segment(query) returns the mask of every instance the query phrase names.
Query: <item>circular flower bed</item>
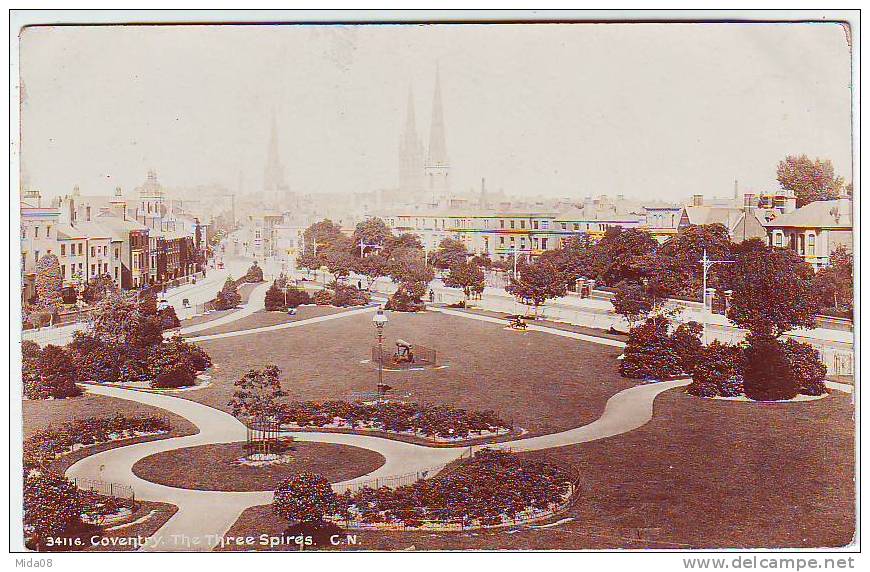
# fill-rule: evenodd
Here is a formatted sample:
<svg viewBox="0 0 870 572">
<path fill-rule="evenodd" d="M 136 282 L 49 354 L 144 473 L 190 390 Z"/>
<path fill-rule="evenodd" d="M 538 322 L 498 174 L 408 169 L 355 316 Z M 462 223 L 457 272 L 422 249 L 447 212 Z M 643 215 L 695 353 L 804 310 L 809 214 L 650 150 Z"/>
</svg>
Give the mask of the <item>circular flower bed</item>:
<svg viewBox="0 0 870 572">
<path fill-rule="evenodd" d="M 280 454 L 290 456 L 288 462 L 238 463 L 241 458 L 250 458 L 244 442 L 219 444 L 191 447 L 162 452 L 139 460 L 133 467 L 133 472 L 142 479 L 173 487 L 202 490 L 233 491 L 260 491 L 273 490 L 282 481 L 295 474 L 306 472 L 322 473 L 331 482 L 338 482 L 364 475 L 383 465 L 386 459 L 379 454 L 370 450 L 350 446 L 296 441 L 291 449 Z"/>
</svg>

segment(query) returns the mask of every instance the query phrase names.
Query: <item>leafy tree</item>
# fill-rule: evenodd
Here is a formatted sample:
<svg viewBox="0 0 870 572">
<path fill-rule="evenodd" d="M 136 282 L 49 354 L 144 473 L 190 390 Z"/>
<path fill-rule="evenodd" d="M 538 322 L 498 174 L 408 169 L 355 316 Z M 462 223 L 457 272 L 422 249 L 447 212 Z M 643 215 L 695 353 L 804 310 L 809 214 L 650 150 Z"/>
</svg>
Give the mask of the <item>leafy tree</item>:
<svg viewBox="0 0 870 572">
<path fill-rule="evenodd" d="M 853 254 L 845 247 L 840 245 L 830 254 L 830 265 L 818 271 L 813 280 L 813 287 L 818 294 L 823 308 L 828 311 L 852 313 L 854 300 L 853 277 Z"/>
<path fill-rule="evenodd" d="M 263 369 L 251 369 L 234 383 L 235 391 L 232 399 L 228 404 L 232 409 L 233 416 L 254 419 L 260 417 L 275 417 L 280 411 L 281 407 L 279 400 L 287 395 L 281 388 L 280 379 L 280 369 L 274 365 L 268 365 Z"/>
<path fill-rule="evenodd" d="M 426 285 L 418 282 L 409 282 L 407 283 L 400 283 L 397 289 L 389 298 L 384 309 L 404 312 L 415 312 L 425 309 L 425 304 L 422 300 L 426 293 Z"/>
<path fill-rule="evenodd" d="M 444 285 L 448 287 L 462 289 L 467 301 L 473 294 L 480 294 L 484 291 L 485 285 L 485 279 L 484 274 L 481 268 L 472 262 L 465 262 L 463 261 L 450 267 L 449 273 L 444 277 Z"/>
<path fill-rule="evenodd" d="M 797 396 L 801 388 L 798 380 L 786 355 L 783 344 L 774 336 L 767 333 L 757 333 L 753 332 L 747 338 L 747 346 L 744 352 L 744 366 L 743 370 L 744 388 L 746 396 L 753 400 L 762 401 L 789 400 Z"/>
<path fill-rule="evenodd" d="M 157 316 L 162 330 L 167 330 L 180 327 L 180 321 L 173 306 L 168 305 L 159 310 Z"/>
<path fill-rule="evenodd" d="M 97 303 L 92 313 L 89 334 L 103 343 L 113 346 L 131 346 L 134 329 L 141 316 L 145 314 L 135 297 L 122 294 L 121 292 L 109 291 Z"/>
<path fill-rule="evenodd" d="M 330 250 L 350 253 L 350 240 L 342 234 L 340 227 L 327 218 L 308 227 L 303 233 L 304 249 L 298 261 L 299 265 L 304 268 L 317 269 L 326 264 L 325 257 Z"/>
<path fill-rule="evenodd" d="M 237 307 L 241 302 L 241 297 L 237 290 L 235 282 L 231 277 L 227 277 L 226 281 L 214 300 L 214 306 L 216 310 L 225 310 Z"/>
<path fill-rule="evenodd" d="M 51 253 L 41 257 L 36 265 L 35 289 L 37 297 L 37 309 L 50 315 L 52 320 L 62 307 L 63 302 L 61 293 L 63 282 L 60 265 L 57 257 Z"/>
<path fill-rule="evenodd" d="M 108 344 L 99 338 L 89 333 L 82 331 L 76 331 L 73 335 L 73 339 L 67 346 L 74 363 L 77 374 L 80 380 L 101 383 L 112 383 L 121 380 L 121 363 L 136 357 L 130 352 L 120 354 L 115 347 Z"/>
<path fill-rule="evenodd" d="M 379 278 L 388 275 L 389 271 L 389 260 L 384 256 L 378 253 L 375 253 L 356 260 L 353 269 L 357 273 L 365 276 L 367 281 L 367 288 L 370 288 L 373 283 Z"/>
<path fill-rule="evenodd" d="M 705 249 L 709 258 L 713 260 L 731 260 L 733 244 L 730 239 L 729 231 L 724 225 L 716 223 L 708 225 L 692 225 L 684 229 L 663 244 L 656 253 L 657 265 L 650 268 L 646 275 L 657 282 L 662 290 L 670 294 L 695 299 L 702 299 L 703 271 L 700 262 Z M 728 265 L 717 266 L 717 271 L 708 274 L 708 287 L 721 289 L 728 275 Z"/>
<path fill-rule="evenodd" d="M 838 198 L 843 187 L 844 179 L 836 175 L 831 161 L 818 158 L 811 160 L 807 155 L 803 154 L 799 156 L 789 155 L 779 163 L 777 169 L 777 179 L 783 189 L 794 191 L 797 201 L 797 208 L 816 201 L 830 200 Z"/>
<path fill-rule="evenodd" d="M 107 291 L 117 291 L 117 286 L 110 276 L 106 273 L 88 281 L 83 293 L 83 298 L 87 303 L 92 304 L 98 301 L 104 297 Z"/>
<path fill-rule="evenodd" d="M 813 329 L 820 306 L 819 298 L 812 285 L 814 275 L 813 269 L 792 251 L 768 246 L 761 239 L 750 239 L 738 245 L 730 280 L 733 293 L 728 317 L 738 325 L 757 333 L 779 335 L 788 330 L 801 327 Z"/>
<path fill-rule="evenodd" d="M 339 508 L 338 498 L 327 479 L 320 475 L 311 473 L 300 473 L 291 477 L 280 483 L 275 491 L 273 503 L 273 510 L 275 514 L 290 522 L 317 523 L 321 522 L 324 516 L 335 513 Z"/>
<path fill-rule="evenodd" d="M 430 261 L 432 265 L 441 270 L 446 270 L 458 264 L 466 262 L 469 254 L 465 245 L 462 241 L 451 238 L 445 238 L 440 243 L 437 250 L 430 255 Z"/>
<path fill-rule="evenodd" d="M 653 298 L 649 293 L 647 289 L 642 283 L 634 281 L 623 281 L 616 289 L 615 294 L 611 301 L 617 314 L 622 315 L 632 328 L 637 323 L 645 320 L 653 309 Z"/>
<path fill-rule="evenodd" d="M 81 525 L 82 503 L 78 489 L 72 482 L 56 472 L 34 470 L 27 473 L 24 479 L 23 504 L 25 526 L 31 530 L 28 542 L 36 551 L 45 548 L 48 539 L 64 536 Z"/>
<path fill-rule="evenodd" d="M 21 343 L 22 355 L 22 374 L 23 392 L 25 397 L 32 400 L 45 399 L 49 397 L 48 393 L 41 382 L 39 370 L 39 362 L 41 354 L 41 349 L 39 345 L 32 341 L 26 340 Z"/>
<path fill-rule="evenodd" d="M 542 261 L 539 260 L 531 263 L 522 262 L 518 268 L 518 276 L 511 276 L 510 281 L 506 288 L 507 292 L 521 299 L 525 304 L 535 306 L 535 316 L 537 317 L 539 308 L 546 300 L 567 295 L 567 290 L 564 278 L 555 266 L 546 260 Z"/>
<path fill-rule="evenodd" d="M 545 251 L 539 259 L 550 260 L 564 275 L 567 283 L 572 284 L 579 278 L 590 278 L 594 277 L 590 267 L 592 257 L 595 247 L 588 235 L 573 235 L 565 240 L 558 249 Z"/>
<path fill-rule="evenodd" d="M 388 259 L 392 258 L 396 251 L 417 251 L 422 252 L 423 248 L 421 241 L 417 235 L 410 233 L 403 233 L 397 236 L 392 236 L 387 239 L 383 248 L 380 253 L 383 256 Z"/>
<path fill-rule="evenodd" d="M 599 282 L 609 286 L 614 286 L 624 280 L 639 280 L 642 276 L 634 265 L 637 258 L 654 253 L 659 245 L 647 232 L 637 229 L 623 229 L 619 227 L 612 227 L 606 231 L 604 236 L 593 246 L 588 251 L 588 263 L 584 267 L 591 276 Z"/>
<path fill-rule="evenodd" d="M 48 395 L 55 398 L 64 398 L 77 396 L 82 393 L 76 384 L 78 378 L 75 366 L 69 353 L 65 348 L 53 345 L 47 345 L 42 349 L 38 362 L 38 372 L 41 386 Z"/>
<path fill-rule="evenodd" d="M 323 257 L 324 265 L 328 268 L 329 272 L 339 279 L 347 278 L 355 265 L 355 261 L 351 253 L 347 250 L 343 248 L 336 248 L 330 247 L 324 252 Z"/>
<path fill-rule="evenodd" d="M 360 244 L 373 245 L 364 248 L 364 252 L 370 253 L 373 247 L 385 247 L 389 240 L 393 238 L 392 232 L 381 218 L 377 217 L 373 217 L 357 224 L 352 239 L 353 256 L 360 257 Z"/>
</svg>

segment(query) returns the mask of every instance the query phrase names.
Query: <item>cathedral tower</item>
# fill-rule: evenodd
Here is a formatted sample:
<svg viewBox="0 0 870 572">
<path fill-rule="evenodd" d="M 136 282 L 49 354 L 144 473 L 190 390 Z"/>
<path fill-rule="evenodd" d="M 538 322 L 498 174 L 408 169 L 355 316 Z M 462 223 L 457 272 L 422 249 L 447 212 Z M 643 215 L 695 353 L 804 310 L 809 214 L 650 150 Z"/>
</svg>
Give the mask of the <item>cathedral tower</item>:
<svg viewBox="0 0 870 572">
<path fill-rule="evenodd" d="M 428 151 L 424 168 L 427 192 L 433 203 L 439 203 L 448 199 L 450 187 L 449 174 L 450 170 L 446 147 L 446 141 L 440 85 L 440 71 L 436 66 L 436 73 Z"/>
<path fill-rule="evenodd" d="M 272 117 L 271 134 L 267 154 L 267 159 L 264 171 L 264 179 L 263 184 L 264 196 L 267 200 L 282 201 L 289 190 L 289 187 L 286 182 L 284 168 L 279 156 L 277 126 L 274 111 Z"/>
</svg>

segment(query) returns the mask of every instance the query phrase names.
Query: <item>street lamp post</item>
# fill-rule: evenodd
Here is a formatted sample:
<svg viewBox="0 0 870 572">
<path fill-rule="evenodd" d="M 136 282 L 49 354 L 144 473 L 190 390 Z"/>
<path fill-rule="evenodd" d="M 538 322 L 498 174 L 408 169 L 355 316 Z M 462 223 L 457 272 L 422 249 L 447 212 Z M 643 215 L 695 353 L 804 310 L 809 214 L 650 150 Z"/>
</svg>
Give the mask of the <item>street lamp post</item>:
<svg viewBox="0 0 870 572">
<path fill-rule="evenodd" d="M 734 261 L 724 260 L 713 260 L 708 258 L 706 250 L 704 248 L 702 259 L 698 261 L 702 265 L 703 273 L 702 298 L 703 311 L 702 309 L 702 340 L 704 345 L 706 346 L 708 342 L 707 337 L 707 328 L 708 298 L 707 277 L 709 269 L 716 263 L 727 264 L 734 263 Z"/>
<path fill-rule="evenodd" d="M 372 321 L 376 328 L 376 337 L 378 344 L 378 391 L 383 385 L 383 343 L 384 339 L 383 332 L 384 327 L 388 321 L 388 319 L 382 307 L 377 309 L 377 311 Z"/>
</svg>

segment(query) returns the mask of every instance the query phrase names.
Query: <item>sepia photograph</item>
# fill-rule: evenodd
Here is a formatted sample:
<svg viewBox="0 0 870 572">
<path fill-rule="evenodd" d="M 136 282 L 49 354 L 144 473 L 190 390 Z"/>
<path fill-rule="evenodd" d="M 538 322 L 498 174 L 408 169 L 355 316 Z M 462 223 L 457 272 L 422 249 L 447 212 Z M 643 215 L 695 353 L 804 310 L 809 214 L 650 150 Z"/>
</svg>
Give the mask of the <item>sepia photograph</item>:
<svg viewBox="0 0 870 572">
<path fill-rule="evenodd" d="M 814 568 L 853 568 L 843 552 L 859 552 L 857 289 L 859 12 L 749 13 L 740 18 L 708 12 L 571 14 L 317 12 L 312 14 L 87 11 L 28 11 L 11 14 L 10 139 L 10 550 L 35 559 L 71 553 L 264 552 L 680 552 L 682 569 L 778 567 L 741 563 L 733 551 L 823 551 Z"/>
</svg>

